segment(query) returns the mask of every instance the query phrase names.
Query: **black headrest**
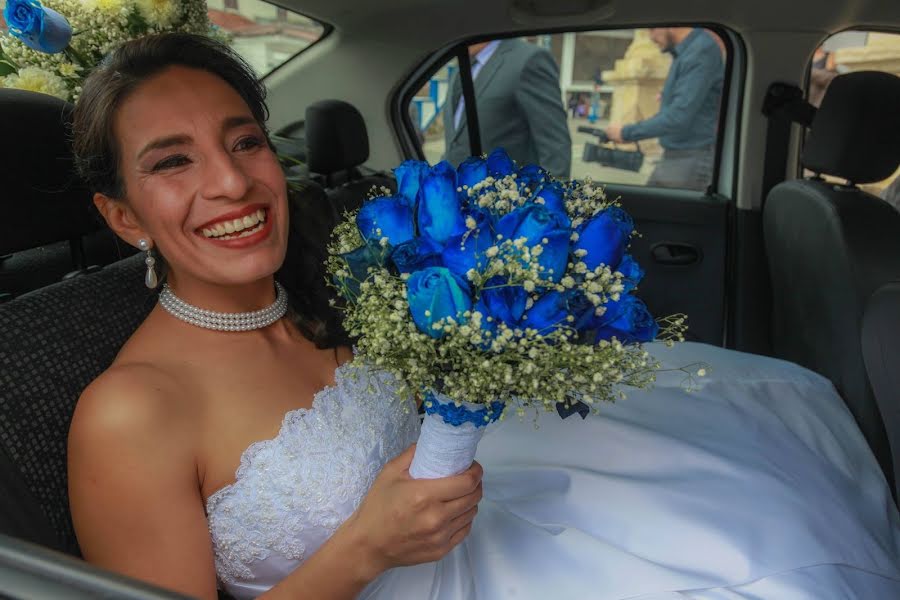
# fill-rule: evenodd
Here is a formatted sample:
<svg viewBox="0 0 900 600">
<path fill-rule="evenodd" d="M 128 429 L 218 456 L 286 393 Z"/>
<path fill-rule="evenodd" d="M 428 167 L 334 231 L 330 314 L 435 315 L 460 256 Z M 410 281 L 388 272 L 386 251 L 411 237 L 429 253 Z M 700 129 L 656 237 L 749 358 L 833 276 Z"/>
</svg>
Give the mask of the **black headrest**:
<svg viewBox="0 0 900 600">
<path fill-rule="evenodd" d="M 100 228 L 102 223 L 91 208 L 91 194 L 75 172 L 69 136 L 72 105 L 49 95 L 13 89 L 0 89 L 0 140 L 0 179 L 3 188 L 0 197 L 4 217 L 0 222 L 0 254 L 7 254 L 55 242 L 76 238 Z"/>
<path fill-rule="evenodd" d="M 349 103 L 338 100 L 325 100 L 314 103 L 307 108 L 305 130 L 308 163 L 310 172 L 328 175 L 354 168 L 365 163 L 369 156 L 368 136 L 364 120 L 359 111 Z"/>
<path fill-rule="evenodd" d="M 838 76 L 833 79 L 814 118 L 803 154 L 803 165 L 814 172 L 843 178 L 857 184 L 880 181 L 890 176 L 900 164 L 900 77 L 883 72 L 861 71 Z"/>
</svg>

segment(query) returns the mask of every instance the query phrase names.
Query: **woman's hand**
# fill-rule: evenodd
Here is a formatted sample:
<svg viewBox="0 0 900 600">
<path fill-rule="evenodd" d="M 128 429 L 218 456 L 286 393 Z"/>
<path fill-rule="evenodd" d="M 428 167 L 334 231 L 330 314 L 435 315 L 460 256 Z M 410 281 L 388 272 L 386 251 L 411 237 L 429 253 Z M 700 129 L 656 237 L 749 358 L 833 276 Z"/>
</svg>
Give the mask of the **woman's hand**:
<svg viewBox="0 0 900 600">
<path fill-rule="evenodd" d="M 470 530 L 482 495 L 482 467 L 476 462 L 460 475 L 431 480 L 411 478 L 408 471 L 416 448 L 414 444 L 385 466 L 360 506 L 347 522 L 367 555 L 370 566 L 376 574 L 393 567 L 434 561 L 440 559 L 464 539 Z"/>
</svg>

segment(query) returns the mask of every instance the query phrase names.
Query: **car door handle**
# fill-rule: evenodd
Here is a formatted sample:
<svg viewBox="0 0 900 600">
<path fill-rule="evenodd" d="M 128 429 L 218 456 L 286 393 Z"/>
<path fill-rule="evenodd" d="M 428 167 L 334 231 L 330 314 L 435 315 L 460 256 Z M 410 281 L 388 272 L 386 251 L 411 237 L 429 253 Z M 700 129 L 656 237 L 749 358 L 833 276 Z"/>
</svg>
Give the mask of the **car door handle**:
<svg viewBox="0 0 900 600">
<path fill-rule="evenodd" d="M 660 242 L 655 244 L 651 248 L 651 254 L 654 261 L 658 264 L 684 266 L 694 264 L 700 262 L 701 256 L 700 250 L 695 246 L 690 244 L 671 242 Z"/>
</svg>

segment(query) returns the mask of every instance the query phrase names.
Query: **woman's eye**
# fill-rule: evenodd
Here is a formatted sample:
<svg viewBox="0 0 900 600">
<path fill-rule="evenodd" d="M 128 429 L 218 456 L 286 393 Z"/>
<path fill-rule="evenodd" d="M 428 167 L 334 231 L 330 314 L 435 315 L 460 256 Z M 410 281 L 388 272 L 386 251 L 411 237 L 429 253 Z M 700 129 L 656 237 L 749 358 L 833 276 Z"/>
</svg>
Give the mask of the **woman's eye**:
<svg viewBox="0 0 900 600">
<path fill-rule="evenodd" d="M 258 138 L 254 136 L 248 136 L 240 139 L 235 145 L 234 151 L 248 150 L 256 148 L 262 145 L 262 141 Z"/>
<path fill-rule="evenodd" d="M 151 170 L 155 172 L 185 165 L 190 161 L 185 155 L 172 155 L 161 160 L 154 165 Z"/>
</svg>

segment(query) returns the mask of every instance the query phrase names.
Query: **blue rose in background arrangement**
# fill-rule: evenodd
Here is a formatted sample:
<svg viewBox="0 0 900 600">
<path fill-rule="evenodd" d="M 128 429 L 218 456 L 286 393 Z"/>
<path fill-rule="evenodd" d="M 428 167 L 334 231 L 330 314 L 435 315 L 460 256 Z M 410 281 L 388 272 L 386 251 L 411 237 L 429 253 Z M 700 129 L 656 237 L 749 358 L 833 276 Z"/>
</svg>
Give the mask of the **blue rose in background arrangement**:
<svg viewBox="0 0 900 600">
<path fill-rule="evenodd" d="M 621 261 L 628 244 L 634 228 L 632 219 L 625 211 L 617 207 L 611 207 L 604 210 L 583 225 L 579 230 L 579 238 L 575 244 L 575 250 L 584 250 L 588 253 L 582 259 L 591 271 L 602 264 L 615 270 Z"/>
<path fill-rule="evenodd" d="M 356 222 L 363 239 L 377 241 L 386 236 L 390 244 L 396 246 L 412 239 L 415 235 L 413 209 L 403 196 L 380 197 L 364 203 L 357 215 Z"/>
<path fill-rule="evenodd" d="M 462 322 L 462 314 L 472 308 L 471 291 L 467 283 L 444 267 L 429 267 L 411 274 L 407 282 L 407 298 L 413 320 L 419 330 L 435 338 L 440 338 L 445 335 L 444 331 L 433 329 L 434 323 L 448 316 Z"/>
<path fill-rule="evenodd" d="M 72 36 L 72 29 L 65 17 L 53 10 L 45 7 L 37 0 L 7 0 L 3 15 L 9 29 L 9 33 L 20 40 L 31 49 L 50 54 L 62 52 L 68 45 Z"/>
</svg>

